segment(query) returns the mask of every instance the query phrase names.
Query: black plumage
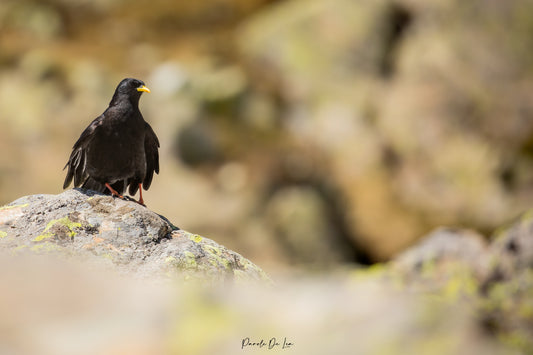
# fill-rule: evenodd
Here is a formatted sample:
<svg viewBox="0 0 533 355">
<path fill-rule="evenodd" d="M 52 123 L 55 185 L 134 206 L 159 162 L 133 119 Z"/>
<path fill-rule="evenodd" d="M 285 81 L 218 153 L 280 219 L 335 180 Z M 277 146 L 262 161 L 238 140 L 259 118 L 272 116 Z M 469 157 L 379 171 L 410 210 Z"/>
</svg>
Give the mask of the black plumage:
<svg viewBox="0 0 533 355">
<path fill-rule="evenodd" d="M 68 169 L 63 188 L 67 188 L 74 179 L 74 186 L 114 195 L 121 197 L 127 189 L 130 195 L 135 195 L 139 188 L 140 192 L 139 203 L 143 204 L 142 187 L 146 190 L 150 187 L 154 172 L 159 174 L 159 157 L 158 153 L 159 141 L 151 126 L 145 121 L 138 107 L 140 97 L 143 92 L 150 92 L 141 80 L 127 78 L 120 82 L 107 109 L 84 130 L 75 144 L 67 164 Z"/>
</svg>

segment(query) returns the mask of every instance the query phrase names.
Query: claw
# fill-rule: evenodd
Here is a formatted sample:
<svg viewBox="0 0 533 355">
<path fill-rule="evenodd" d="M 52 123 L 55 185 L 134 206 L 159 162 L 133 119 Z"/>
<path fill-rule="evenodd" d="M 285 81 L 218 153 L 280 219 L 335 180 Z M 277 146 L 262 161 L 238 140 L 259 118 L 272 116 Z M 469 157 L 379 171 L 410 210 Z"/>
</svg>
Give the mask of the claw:
<svg viewBox="0 0 533 355">
<path fill-rule="evenodd" d="M 105 185 L 110 191 L 112 195 L 112 196 L 116 196 L 122 199 L 123 199 L 125 198 L 121 195 L 115 190 L 111 187 L 109 183 L 105 183 Z"/>
<path fill-rule="evenodd" d="M 139 187 L 140 197 L 138 201 L 132 199 L 128 197 L 124 197 L 111 187 L 109 183 L 105 183 L 105 185 L 109 190 L 111 192 L 112 196 L 116 196 L 124 200 L 132 200 L 141 205 L 145 207 L 144 201 L 142 195 L 142 184 L 139 184 Z"/>
</svg>

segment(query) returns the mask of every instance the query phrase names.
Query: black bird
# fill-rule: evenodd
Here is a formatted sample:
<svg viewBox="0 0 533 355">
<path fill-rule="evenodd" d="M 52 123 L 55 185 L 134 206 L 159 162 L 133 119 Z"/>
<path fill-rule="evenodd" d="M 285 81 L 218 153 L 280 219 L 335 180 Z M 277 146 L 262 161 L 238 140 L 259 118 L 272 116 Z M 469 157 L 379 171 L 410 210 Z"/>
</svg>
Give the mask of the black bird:
<svg viewBox="0 0 533 355">
<path fill-rule="evenodd" d="M 159 174 L 159 141 L 151 126 L 145 121 L 138 107 L 140 97 L 143 92 L 150 92 L 143 81 L 131 78 L 126 78 L 120 82 L 115 91 L 112 99 L 104 113 L 92 121 L 82 133 L 74 146 L 69 159 L 64 169 L 69 168 L 62 188 L 67 188 L 74 178 L 74 186 L 93 190 L 122 198 L 125 190 L 129 189 L 129 195 L 135 195 L 139 188 L 140 194 L 139 203 L 144 205 L 142 194 L 142 188 L 146 190 L 150 187 L 154 172 Z"/>
</svg>

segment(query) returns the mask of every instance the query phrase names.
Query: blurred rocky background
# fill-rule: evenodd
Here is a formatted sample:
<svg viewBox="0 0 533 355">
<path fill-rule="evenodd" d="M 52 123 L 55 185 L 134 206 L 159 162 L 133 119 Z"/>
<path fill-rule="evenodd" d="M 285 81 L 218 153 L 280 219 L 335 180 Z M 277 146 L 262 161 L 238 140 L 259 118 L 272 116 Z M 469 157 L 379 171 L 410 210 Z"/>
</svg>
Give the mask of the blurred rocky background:
<svg viewBox="0 0 533 355">
<path fill-rule="evenodd" d="M 456 0 L 360 0 L 214 0 L 194 2 L 99 0 L 2 0 L 0 10 L 0 205 L 33 193 L 60 193 L 64 175 L 63 167 L 73 144 L 84 127 L 105 109 L 118 82 L 125 77 L 142 78 L 153 93 L 142 96 L 141 109 L 161 140 L 161 172 L 145 197 L 149 208 L 168 217 L 181 228 L 210 237 L 261 265 L 267 272 L 293 266 L 323 269 L 346 263 L 369 264 L 390 259 L 438 225 L 469 227 L 486 234 L 532 205 L 533 195 L 533 0 Z"/>
<path fill-rule="evenodd" d="M 533 202 L 533 0 L 208 0 L 203 2 L 154 0 L 1 0 L 0 11 L 0 206 L 30 194 L 60 194 L 69 152 L 84 127 L 105 109 L 118 82 L 125 77 L 140 77 L 153 92 L 142 97 L 140 108 L 161 140 L 161 172 L 144 198 L 150 209 L 165 216 L 179 227 L 212 239 L 251 260 L 271 276 L 275 285 L 248 288 L 237 285 L 214 289 L 155 278 L 147 280 L 137 273 L 117 274 L 117 269 L 70 260 L 56 260 L 48 255 L 27 258 L 5 249 L 0 256 L 3 276 L 0 280 L 0 354 L 80 354 L 257 353 L 257 346 L 242 350 L 242 341 L 279 340 L 295 343 L 286 353 L 305 354 L 532 354 L 533 234 L 531 211 L 514 220 Z"/>
</svg>

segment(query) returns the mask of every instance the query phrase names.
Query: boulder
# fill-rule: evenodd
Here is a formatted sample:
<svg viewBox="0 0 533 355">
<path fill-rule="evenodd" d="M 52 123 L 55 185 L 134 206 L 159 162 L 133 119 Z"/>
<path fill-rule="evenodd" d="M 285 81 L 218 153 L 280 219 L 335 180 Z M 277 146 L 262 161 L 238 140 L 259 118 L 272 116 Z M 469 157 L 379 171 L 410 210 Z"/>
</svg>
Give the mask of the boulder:
<svg viewBox="0 0 533 355">
<path fill-rule="evenodd" d="M 492 257 L 491 250 L 484 236 L 475 231 L 457 228 L 440 227 L 423 237 L 418 243 L 397 256 L 392 263 L 393 268 L 397 270 L 403 275 L 409 278 L 422 276 L 434 282 L 439 279 L 446 282 L 458 273 L 471 275 L 478 282 L 485 280 L 491 272 Z"/>
<path fill-rule="evenodd" d="M 164 217 L 134 202 L 99 194 L 89 190 L 72 189 L 57 195 L 33 195 L 22 197 L 5 206 L 0 208 L 0 249 L 15 255 L 22 254 L 52 254 L 70 258 L 90 260 L 109 265 L 121 272 L 132 272 L 142 277 L 151 277 L 155 275 L 179 276 L 188 279 L 194 278 L 212 282 L 259 280 L 269 280 L 268 276 L 258 267 L 245 258 L 207 238 L 181 230 Z"/>
<path fill-rule="evenodd" d="M 518 219 L 509 225 L 502 227 L 495 232 L 493 238 L 491 245 L 491 250 L 497 261 L 495 264 L 496 276 L 502 278 L 512 278 L 524 270 L 529 270 L 533 269 L 533 210 L 529 210 L 521 215 Z"/>
</svg>

